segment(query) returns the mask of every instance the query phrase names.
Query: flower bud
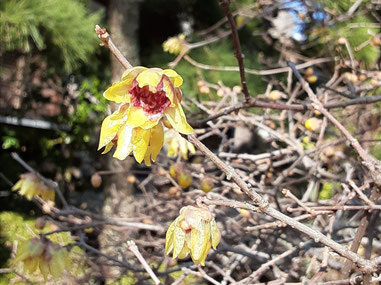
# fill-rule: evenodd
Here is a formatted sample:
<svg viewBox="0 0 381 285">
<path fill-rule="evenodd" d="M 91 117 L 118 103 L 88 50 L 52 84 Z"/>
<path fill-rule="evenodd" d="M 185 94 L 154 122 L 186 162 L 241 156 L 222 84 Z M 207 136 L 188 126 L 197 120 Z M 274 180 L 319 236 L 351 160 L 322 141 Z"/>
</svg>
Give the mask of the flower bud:
<svg viewBox="0 0 381 285">
<path fill-rule="evenodd" d="M 206 176 L 202 178 L 200 182 L 200 187 L 203 192 L 207 193 L 211 191 L 213 189 L 214 185 L 213 181 L 210 177 Z"/>
<path fill-rule="evenodd" d="M 285 96 L 286 95 L 282 92 L 277 90 L 274 90 L 270 92 L 268 98 L 269 96 L 269 99 L 273 101 L 277 101 L 281 99 L 281 98 Z"/>
<path fill-rule="evenodd" d="M 209 94 L 210 92 L 210 90 L 208 86 L 204 85 L 205 86 L 201 86 L 199 89 L 200 93 L 203 94 Z"/>
<path fill-rule="evenodd" d="M 344 45 L 345 45 L 347 40 L 345 39 L 347 38 L 341 37 L 340 37 L 337 42 L 339 43 L 337 44 Z"/>
<path fill-rule="evenodd" d="M 40 217 L 36 219 L 35 224 L 35 228 L 41 230 L 45 227 L 46 223 L 46 219 L 44 217 Z"/>
<path fill-rule="evenodd" d="M 91 182 L 92 186 L 96 188 L 100 187 L 101 183 L 102 183 L 102 179 L 100 175 L 98 173 L 94 173 L 91 178 Z"/>
<path fill-rule="evenodd" d="M 310 131 L 315 132 L 319 131 L 319 130 L 321 126 L 321 120 L 318 119 L 314 117 L 306 120 L 305 125 L 306 129 Z"/>
<path fill-rule="evenodd" d="M 312 84 L 316 82 L 317 80 L 317 76 L 315 75 L 310 75 L 312 76 L 308 76 L 306 79 L 308 83 Z"/>
<path fill-rule="evenodd" d="M 240 209 L 240 215 L 245 218 L 248 219 L 252 216 L 251 215 L 250 211 L 249 211 L 246 209 Z"/>
<path fill-rule="evenodd" d="M 192 183 L 192 177 L 190 173 L 187 172 L 189 171 L 183 171 L 185 172 L 180 172 L 177 178 L 177 181 L 180 186 L 184 189 L 188 188 Z"/>
</svg>

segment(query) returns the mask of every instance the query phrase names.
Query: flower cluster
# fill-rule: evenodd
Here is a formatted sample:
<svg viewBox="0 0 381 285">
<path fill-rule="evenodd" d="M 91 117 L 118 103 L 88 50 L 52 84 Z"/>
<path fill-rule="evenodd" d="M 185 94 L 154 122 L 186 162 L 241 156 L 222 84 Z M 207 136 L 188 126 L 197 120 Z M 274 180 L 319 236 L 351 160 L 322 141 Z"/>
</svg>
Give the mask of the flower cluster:
<svg viewBox="0 0 381 285">
<path fill-rule="evenodd" d="M 167 231 L 166 238 L 165 253 L 168 254 L 173 250 L 173 258 L 178 258 L 182 259 L 186 257 L 190 254 L 192 259 L 195 264 L 205 265 L 205 261 L 208 253 L 211 247 L 216 248 L 220 241 L 220 232 L 212 215 L 207 209 L 191 206 L 185 206 L 180 211 L 180 216 L 173 221 Z"/>
<path fill-rule="evenodd" d="M 15 191 L 19 190 L 19 194 L 23 195 L 24 196 L 29 200 L 31 200 L 34 196 L 38 196 L 42 199 L 46 201 L 49 200 L 54 201 L 55 196 L 55 192 L 54 189 L 50 188 L 46 185 L 33 173 L 25 173 L 27 174 L 22 174 L 19 181 L 11 188 Z"/>
<path fill-rule="evenodd" d="M 99 145 L 99 149 L 105 147 L 104 153 L 108 152 L 116 145 L 115 157 L 122 160 L 132 153 L 135 157 L 136 161 L 140 163 L 144 160 L 146 165 L 150 165 L 155 160 L 163 145 L 164 139 L 164 133 L 162 119 L 165 117 L 173 128 L 177 131 L 184 134 L 189 134 L 193 132 L 192 127 L 187 123 L 185 115 L 180 103 L 182 98 L 182 93 L 179 87 L 182 85 L 183 79 L 174 71 L 170 69 L 163 70 L 158 68 L 149 68 L 138 66 L 129 69 L 125 71 L 120 82 L 115 83 L 105 91 L 104 97 L 109 100 L 120 104 L 119 109 L 105 119 L 102 124 Z"/>
<path fill-rule="evenodd" d="M 173 37 L 168 38 L 163 44 L 163 50 L 166 52 L 177 55 L 187 50 L 188 48 L 187 44 L 185 40 L 185 36 L 184 34 L 180 34 L 179 36 Z"/>
<path fill-rule="evenodd" d="M 177 157 L 181 155 L 183 159 L 187 160 L 188 158 L 188 152 L 192 153 L 190 154 L 195 154 L 196 152 L 195 148 L 192 143 L 189 142 L 185 139 L 178 133 L 175 131 L 171 129 L 165 131 L 165 144 L 168 145 L 168 150 L 167 155 L 170 157 Z"/>
<path fill-rule="evenodd" d="M 47 277 L 50 273 L 55 280 L 60 277 L 66 268 L 70 268 L 70 262 L 71 264 L 69 253 L 66 249 L 55 243 L 54 243 L 47 239 L 32 238 L 32 239 L 21 242 L 18 248 L 14 263 L 23 262 L 25 270 L 30 273 L 34 273 L 38 268 L 46 281 Z"/>
</svg>

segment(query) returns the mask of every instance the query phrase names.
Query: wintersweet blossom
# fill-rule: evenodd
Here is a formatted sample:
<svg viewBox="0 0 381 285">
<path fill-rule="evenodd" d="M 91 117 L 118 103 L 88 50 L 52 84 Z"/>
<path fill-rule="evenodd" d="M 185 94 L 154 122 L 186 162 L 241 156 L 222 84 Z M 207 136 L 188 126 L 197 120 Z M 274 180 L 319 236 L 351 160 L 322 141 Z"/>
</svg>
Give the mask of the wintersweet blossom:
<svg viewBox="0 0 381 285">
<path fill-rule="evenodd" d="M 183 79 L 174 71 L 170 69 L 163 70 L 158 68 L 149 68 L 139 66 L 133 67 L 125 71 L 120 82 L 115 83 L 103 93 L 105 98 L 120 104 L 119 109 L 105 119 L 102 124 L 100 139 L 98 149 L 105 147 L 104 153 L 110 151 L 113 146 L 116 146 L 115 157 L 121 160 L 125 159 L 132 152 L 136 160 L 140 163 L 144 160 L 147 166 L 151 164 L 151 160 L 155 160 L 163 145 L 164 137 L 162 119 L 166 119 L 174 130 L 184 134 L 189 134 L 193 132 L 193 128 L 187 123 L 185 115 L 180 103 L 182 98 L 182 93 L 179 87 L 182 85 Z"/>
<path fill-rule="evenodd" d="M 190 154 L 195 154 L 196 152 L 195 148 L 193 144 L 189 142 L 178 133 L 171 129 L 165 131 L 165 142 L 167 146 L 168 144 L 168 150 L 167 155 L 170 157 L 176 157 L 180 155 L 181 155 L 183 159 L 187 160 L 188 158 L 188 152 L 192 153 Z"/>
<path fill-rule="evenodd" d="M 214 219 L 214 218 L 208 209 L 191 206 L 185 206 L 180 211 L 180 216 L 173 221 L 167 231 L 166 238 L 165 253 L 168 254 L 173 250 L 173 258 L 177 257 L 181 259 L 185 258 L 190 254 L 192 259 L 195 264 L 205 265 L 205 261 L 208 253 L 211 247 L 216 248 L 220 241 L 220 232 Z"/>
<path fill-rule="evenodd" d="M 149 129 L 158 124 L 161 118 L 165 115 L 172 127 L 177 131 L 184 134 L 189 134 L 193 132 L 193 128 L 187 123 L 185 115 L 180 103 L 182 98 L 182 93 L 179 87 L 183 84 L 183 78 L 173 70 L 169 69 L 149 68 L 138 66 L 126 70 L 123 75 L 121 81 L 114 84 L 104 92 L 104 97 L 112 102 L 129 104 L 126 110 L 126 124 L 131 128 L 139 127 L 143 129 Z"/>
<path fill-rule="evenodd" d="M 71 263 L 69 253 L 65 248 L 47 239 L 32 238 L 34 239 L 26 240 L 21 242 L 18 248 L 17 253 L 13 262 L 15 263 L 19 262 L 23 262 L 25 270 L 33 274 L 38 268 L 43 276 L 45 281 L 47 280 L 47 276 L 50 274 L 56 279 L 60 277 L 66 268 L 69 268 Z"/>
<path fill-rule="evenodd" d="M 163 44 L 163 50 L 166 52 L 177 55 L 189 49 L 187 44 L 185 40 L 185 36 L 184 34 L 180 34 L 180 35 L 173 37 L 168 38 Z"/>
<path fill-rule="evenodd" d="M 26 197 L 30 201 L 34 196 L 38 196 L 42 199 L 46 201 L 49 200 L 54 201 L 55 195 L 55 193 L 54 189 L 50 188 L 46 185 L 33 173 L 25 173 L 27 174 L 22 174 L 19 181 L 12 187 L 12 190 L 15 191 L 19 190 L 19 194 Z"/>
</svg>

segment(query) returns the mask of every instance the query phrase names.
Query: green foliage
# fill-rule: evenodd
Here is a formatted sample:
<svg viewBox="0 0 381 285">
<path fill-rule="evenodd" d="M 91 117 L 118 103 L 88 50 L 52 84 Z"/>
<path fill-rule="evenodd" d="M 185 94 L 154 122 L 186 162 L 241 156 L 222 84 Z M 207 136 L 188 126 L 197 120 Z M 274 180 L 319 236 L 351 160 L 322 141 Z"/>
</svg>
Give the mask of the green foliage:
<svg viewBox="0 0 381 285">
<path fill-rule="evenodd" d="M 352 24 L 360 23 L 363 24 L 372 23 L 373 21 L 369 18 L 365 16 L 358 16 L 347 22 L 339 24 L 333 31 L 336 36 L 336 40 L 340 37 L 345 37 L 348 41 L 352 49 L 353 49 L 368 40 L 372 38 L 372 35 L 379 33 L 379 29 L 374 28 L 364 27 L 348 28 Z M 377 47 L 368 44 L 367 46 L 358 51 L 354 53 L 355 58 L 359 60 L 363 60 L 366 64 L 371 65 L 376 62 L 380 55 L 380 49 Z M 343 49 L 344 53 L 347 50 Z"/>
<path fill-rule="evenodd" d="M 25 52 L 30 52 L 35 46 L 38 50 L 42 50 L 48 47 L 53 50 L 55 57 L 60 59 L 66 71 L 71 71 L 73 68 L 78 66 L 78 61 L 86 62 L 98 46 L 94 28 L 95 24 L 100 22 L 101 14 L 99 13 L 88 14 L 85 7 L 82 2 L 75 0 L 7 0 L 0 3 L 0 40 L 2 43 L 0 52 L 17 50 Z"/>
<path fill-rule="evenodd" d="M 331 198 L 338 190 L 341 186 L 341 183 L 333 182 L 334 183 L 329 182 L 325 182 L 327 183 L 324 183 L 321 190 L 320 190 L 318 199 L 321 200 L 326 200 Z"/>
<path fill-rule="evenodd" d="M 17 138 L 14 130 L 7 130 L 7 134 L 4 136 L 2 138 L 3 144 L 2 142 L 2 147 L 4 150 L 12 148 L 17 149 L 21 148 L 20 147 L 20 144 L 18 139 Z"/>
</svg>

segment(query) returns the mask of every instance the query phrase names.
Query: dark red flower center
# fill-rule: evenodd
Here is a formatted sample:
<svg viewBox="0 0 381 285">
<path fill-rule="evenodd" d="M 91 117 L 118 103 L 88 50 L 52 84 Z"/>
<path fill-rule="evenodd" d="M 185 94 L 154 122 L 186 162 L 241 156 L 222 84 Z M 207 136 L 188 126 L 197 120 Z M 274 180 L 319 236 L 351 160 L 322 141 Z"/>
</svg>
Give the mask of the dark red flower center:
<svg viewBox="0 0 381 285">
<path fill-rule="evenodd" d="M 164 112 L 167 107 L 170 106 L 170 101 L 166 94 L 162 89 L 163 86 L 162 79 L 156 88 L 156 93 L 154 93 L 149 90 L 149 86 L 145 86 L 140 88 L 138 83 L 136 79 L 132 82 L 132 86 L 129 90 L 129 94 L 133 95 L 132 96 L 131 101 L 132 106 L 141 107 L 147 115 L 152 115 Z"/>
</svg>

